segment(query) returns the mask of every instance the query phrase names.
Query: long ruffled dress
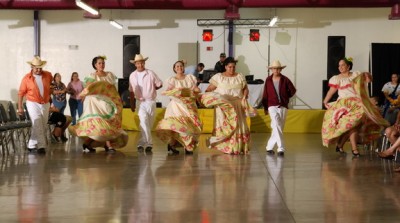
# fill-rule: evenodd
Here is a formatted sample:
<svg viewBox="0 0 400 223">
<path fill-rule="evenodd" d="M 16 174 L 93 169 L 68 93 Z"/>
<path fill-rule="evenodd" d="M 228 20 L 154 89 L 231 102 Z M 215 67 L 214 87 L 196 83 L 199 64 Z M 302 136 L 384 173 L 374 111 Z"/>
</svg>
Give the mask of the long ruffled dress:
<svg viewBox="0 0 400 223">
<path fill-rule="evenodd" d="M 250 106 L 248 104 L 247 100 L 243 100 L 243 90 L 247 84 L 245 77 L 241 74 L 231 77 L 223 76 L 220 72 L 211 78 L 210 83 L 217 87 L 213 92 L 204 93 L 201 97 L 201 101 L 204 106 L 208 108 L 216 107 L 215 108 L 214 129 L 213 134 L 207 141 L 209 148 L 215 149 L 227 154 L 232 154 L 249 153 L 250 131 L 246 121 L 246 114 L 252 116 L 256 114 L 256 111 Z"/>
<path fill-rule="evenodd" d="M 170 90 L 163 92 L 163 94 L 169 96 L 171 100 L 168 105 L 163 119 L 158 124 L 156 128 L 157 136 L 166 143 L 170 143 L 177 142 L 189 151 L 193 151 L 198 146 L 198 139 L 201 133 L 202 128 L 202 124 L 199 119 L 197 109 L 195 95 L 182 95 L 182 89 L 187 88 L 192 89 L 197 86 L 197 79 L 192 75 L 186 75 L 185 79 L 179 80 L 174 77 L 171 77 L 166 81 Z"/>
<path fill-rule="evenodd" d="M 344 135 L 354 128 L 358 128 L 359 132 L 358 143 L 366 144 L 378 138 L 383 127 L 390 125 L 387 121 L 383 119 L 377 107 L 373 105 L 368 95 L 367 86 L 364 75 L 359 72 L 353 72 L 350 77 L 341 77 L 338 75 L 332 77 L 329 81 L 329 86 L 332 87 L 337 88 L 339 96 L 337 101 L 331 103 L 324 116 L 321 133 L 322 137 L 323 145 L 327 147 L 332 143 L 336 143 L 340 136 Z"/>
<path fill-rule="evenodd" d="M 70 132 L 73 134 L 83 138 L 89 137 L 97 142 L 103 143 L 107 141 L 111 141 L 111 147 L 118 148 L 125 146 L 128 140 L 128 135 L 122 128 L 122 110 L 123 108 L 121 99 L 115 85 L 116 78 L 114 74 L 107 71 L 107 75 L 103 77 L 96 76 L 94 73 L 85 79 L 86 86 L 79 96 L 84 97 L 83 108 L 83 113 L 77 122 L 77 124 L 69 127 Z"/>
</svg>

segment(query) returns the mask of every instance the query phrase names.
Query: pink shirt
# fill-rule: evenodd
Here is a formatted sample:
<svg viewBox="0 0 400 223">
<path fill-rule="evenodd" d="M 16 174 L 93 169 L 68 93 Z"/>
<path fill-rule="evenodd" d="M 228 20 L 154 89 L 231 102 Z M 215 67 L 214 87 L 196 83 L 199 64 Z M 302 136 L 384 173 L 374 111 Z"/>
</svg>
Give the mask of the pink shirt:
<svg viewBox="0 0 400 223">
<path fill-rule="evenodd" d="M 132 72 L 129 78 L 129 90 L 130 92 L 134 92 L 135 96 L 136 99 L 140 101 L 150 100 L 154 101 L 155 100 L 157 95 L 156 88 L 158 88 L 162 86 L 162 82 L 159 78 L 153 71 L 146 69 L 144 71 L 140 72 L 136 71 Z M 138 80 L 139 75 L 138 74 L 143 72 L 145 72 L 144 73 L 142 81 Z"/>
<path fill-rule="evenodd" d="M 80 81 L 73 82 L 75 81 L 71 81 L 68 85 L 67 89 L 71 89 L 73 92 L 70 97 L 71 98 L 78 100 L 82 100 L 81 99 L 79 96 L 80 92 L 81 93 L 83 89 L 83 82 L 79 80 Z"/>
</svg>

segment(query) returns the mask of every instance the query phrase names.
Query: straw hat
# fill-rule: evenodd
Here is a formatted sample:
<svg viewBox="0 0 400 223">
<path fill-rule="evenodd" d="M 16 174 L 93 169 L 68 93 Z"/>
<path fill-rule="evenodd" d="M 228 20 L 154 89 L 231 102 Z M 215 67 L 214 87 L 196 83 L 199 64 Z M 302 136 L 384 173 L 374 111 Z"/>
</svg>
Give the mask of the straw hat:
<svg viewBox="0 0 400 223">
<path fill-rule="evenodd" d="M 274 60 L 270 65 L 268 68 L 270 69 L 274 68 L 278 68 L 283 69 L 287 66 L 285 65 L 281 65 L 280 61 L 278 60 Z"/>
<path fill-rule="evenodd" d="M 149 57 L 143 58 L 144 57 L 140 54 L 136 54 L 134 59 L 129 61 L 131 62 L 129 63 L 133 63 L 133 64 L 139 61 L 146 61 L 148 58 Z"/>
<path fill-rule="evenodd" d="M 31 60 L 33 61 L 27 61 L 28 64 L 37 68 L 42 68 L 47 62 L 48 61 L 40 60 L 42 59 L 38 56 L 36 56 Z"/>
</svg>

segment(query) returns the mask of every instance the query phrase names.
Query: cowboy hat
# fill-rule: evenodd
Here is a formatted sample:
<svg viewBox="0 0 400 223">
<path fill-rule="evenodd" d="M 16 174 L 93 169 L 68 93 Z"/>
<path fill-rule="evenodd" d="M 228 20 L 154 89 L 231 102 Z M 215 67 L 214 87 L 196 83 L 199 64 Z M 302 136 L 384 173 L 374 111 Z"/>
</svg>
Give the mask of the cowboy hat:
<svg viewBox="0 0 400 223">
<path fill-rule="evenodd" d="M 28 64 L 37 68 L 42 68 L 47 62 L 48 61 L 40 60 L 42 59 L 38 56 L 36 56 L 31 60 L 33 61 L 27 61 Z"/>
<path fill-rule="evenodd" d="M 129 63 L 133 63 L 133 64 L 139 61 L 146 61 L 148 58 L 149 57 L 143 58 L 144 57 L 140 54 L 136 54 L 134 59 L 129 61 L 131 62 Z"/>
<path fill-rule="evenodd" d="M 281 65 L 280 61 L 279 60 L 275 60 L 275 62 L 274 60 L 268 68 L 270 69 L 275 68 L 277 68 L 283 69 L 287 66 L 285 65 Z"/>
</svg>

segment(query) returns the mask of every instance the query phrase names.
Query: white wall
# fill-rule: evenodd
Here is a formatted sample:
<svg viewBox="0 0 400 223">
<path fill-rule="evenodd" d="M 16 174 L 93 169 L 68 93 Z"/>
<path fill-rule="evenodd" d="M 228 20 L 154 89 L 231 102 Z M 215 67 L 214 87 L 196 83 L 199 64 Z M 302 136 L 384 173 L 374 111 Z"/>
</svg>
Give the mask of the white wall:
<svg viewBox="0 0 400 223">
<path fill-rule="evenodd" d="M 53 73 L 60 72 L 63 76 L 63 81 L 67 83 L 72 72 L 77 71 L 82 78 L 92 72 L 91 61 L 94 56 L 107 55 L 106 69 L 114 72 L 117 76 L 122 77 L 122 35 L 141 35 L 141 54 L 150 57 L 145 66 L 155 71 L 163 81 L 172 74 L 172 64 L 179 59 L 178 50 L 179 43 L 199 43 L 199 61 L 204 63 L 207 69 L 213 67 L 221 52 L 227 52 L 227 36 L 228 32 L 226 27 L 197 27 L 197 18 L 223 18 L 224 10 L 205 11 L 163 10 L 111 10 L 100 10 L 103 16 L 100 20 L 84 19 L 80 10 L 41 11 L 41 56 L 49 62 L 45 68 Z M 246 74 L 254 74 L 256 79 L 266 79 L 268 62 L 277 58 L 288 67 L 282 71 L 295 83 L 298 90 L 297 96 L 313 108 L 321 108 L 322 94 L 322 80 L 326 79 L 327 62 L 327 36 L 346 36 L 346 55 L 354 57 L 354 70 L 367 70 L 371 42 L 400 43 L 400 21 L 391 21 L 387 19 L 390 8 L 343 9 L 327 8 L 287 8 L 277 9 L 272 15 L 270 9 L 261 9 L 240 9 L 241 18 L 268 18 L 276 14 L 281 19 L 277 28 L 260 28 L 261 38 L 260 42 L 249 42 L 249 27 L 236 27 L 234 37 L 234 56 L 239 59 L 237 70 Z M 0 73 L 0 100 L 17 100 L 16 93 L 22 76 L 29 71 L 29 66 L 25 63 L 33 57 L 33 10 L 2 10 L 0 17 L 0 65 L 2 69 Z M 213 29 L 215 39 L 211 42 L 203 42 L 201 38 L 202 30 L 208 28 Z M 125 26 L 123 30 L 114 29 L 108 22 L 111 17 Z M 297 108 L 305 108 L 300 100 L 295 100 Z M 164 107 L 169 99 L 161 97 Z M 77 45 L 79 49 L 69 49 L 69 45 Z M 213 47 L 213 51 L 205 51 L 208 46 Z"/>
</svg>

